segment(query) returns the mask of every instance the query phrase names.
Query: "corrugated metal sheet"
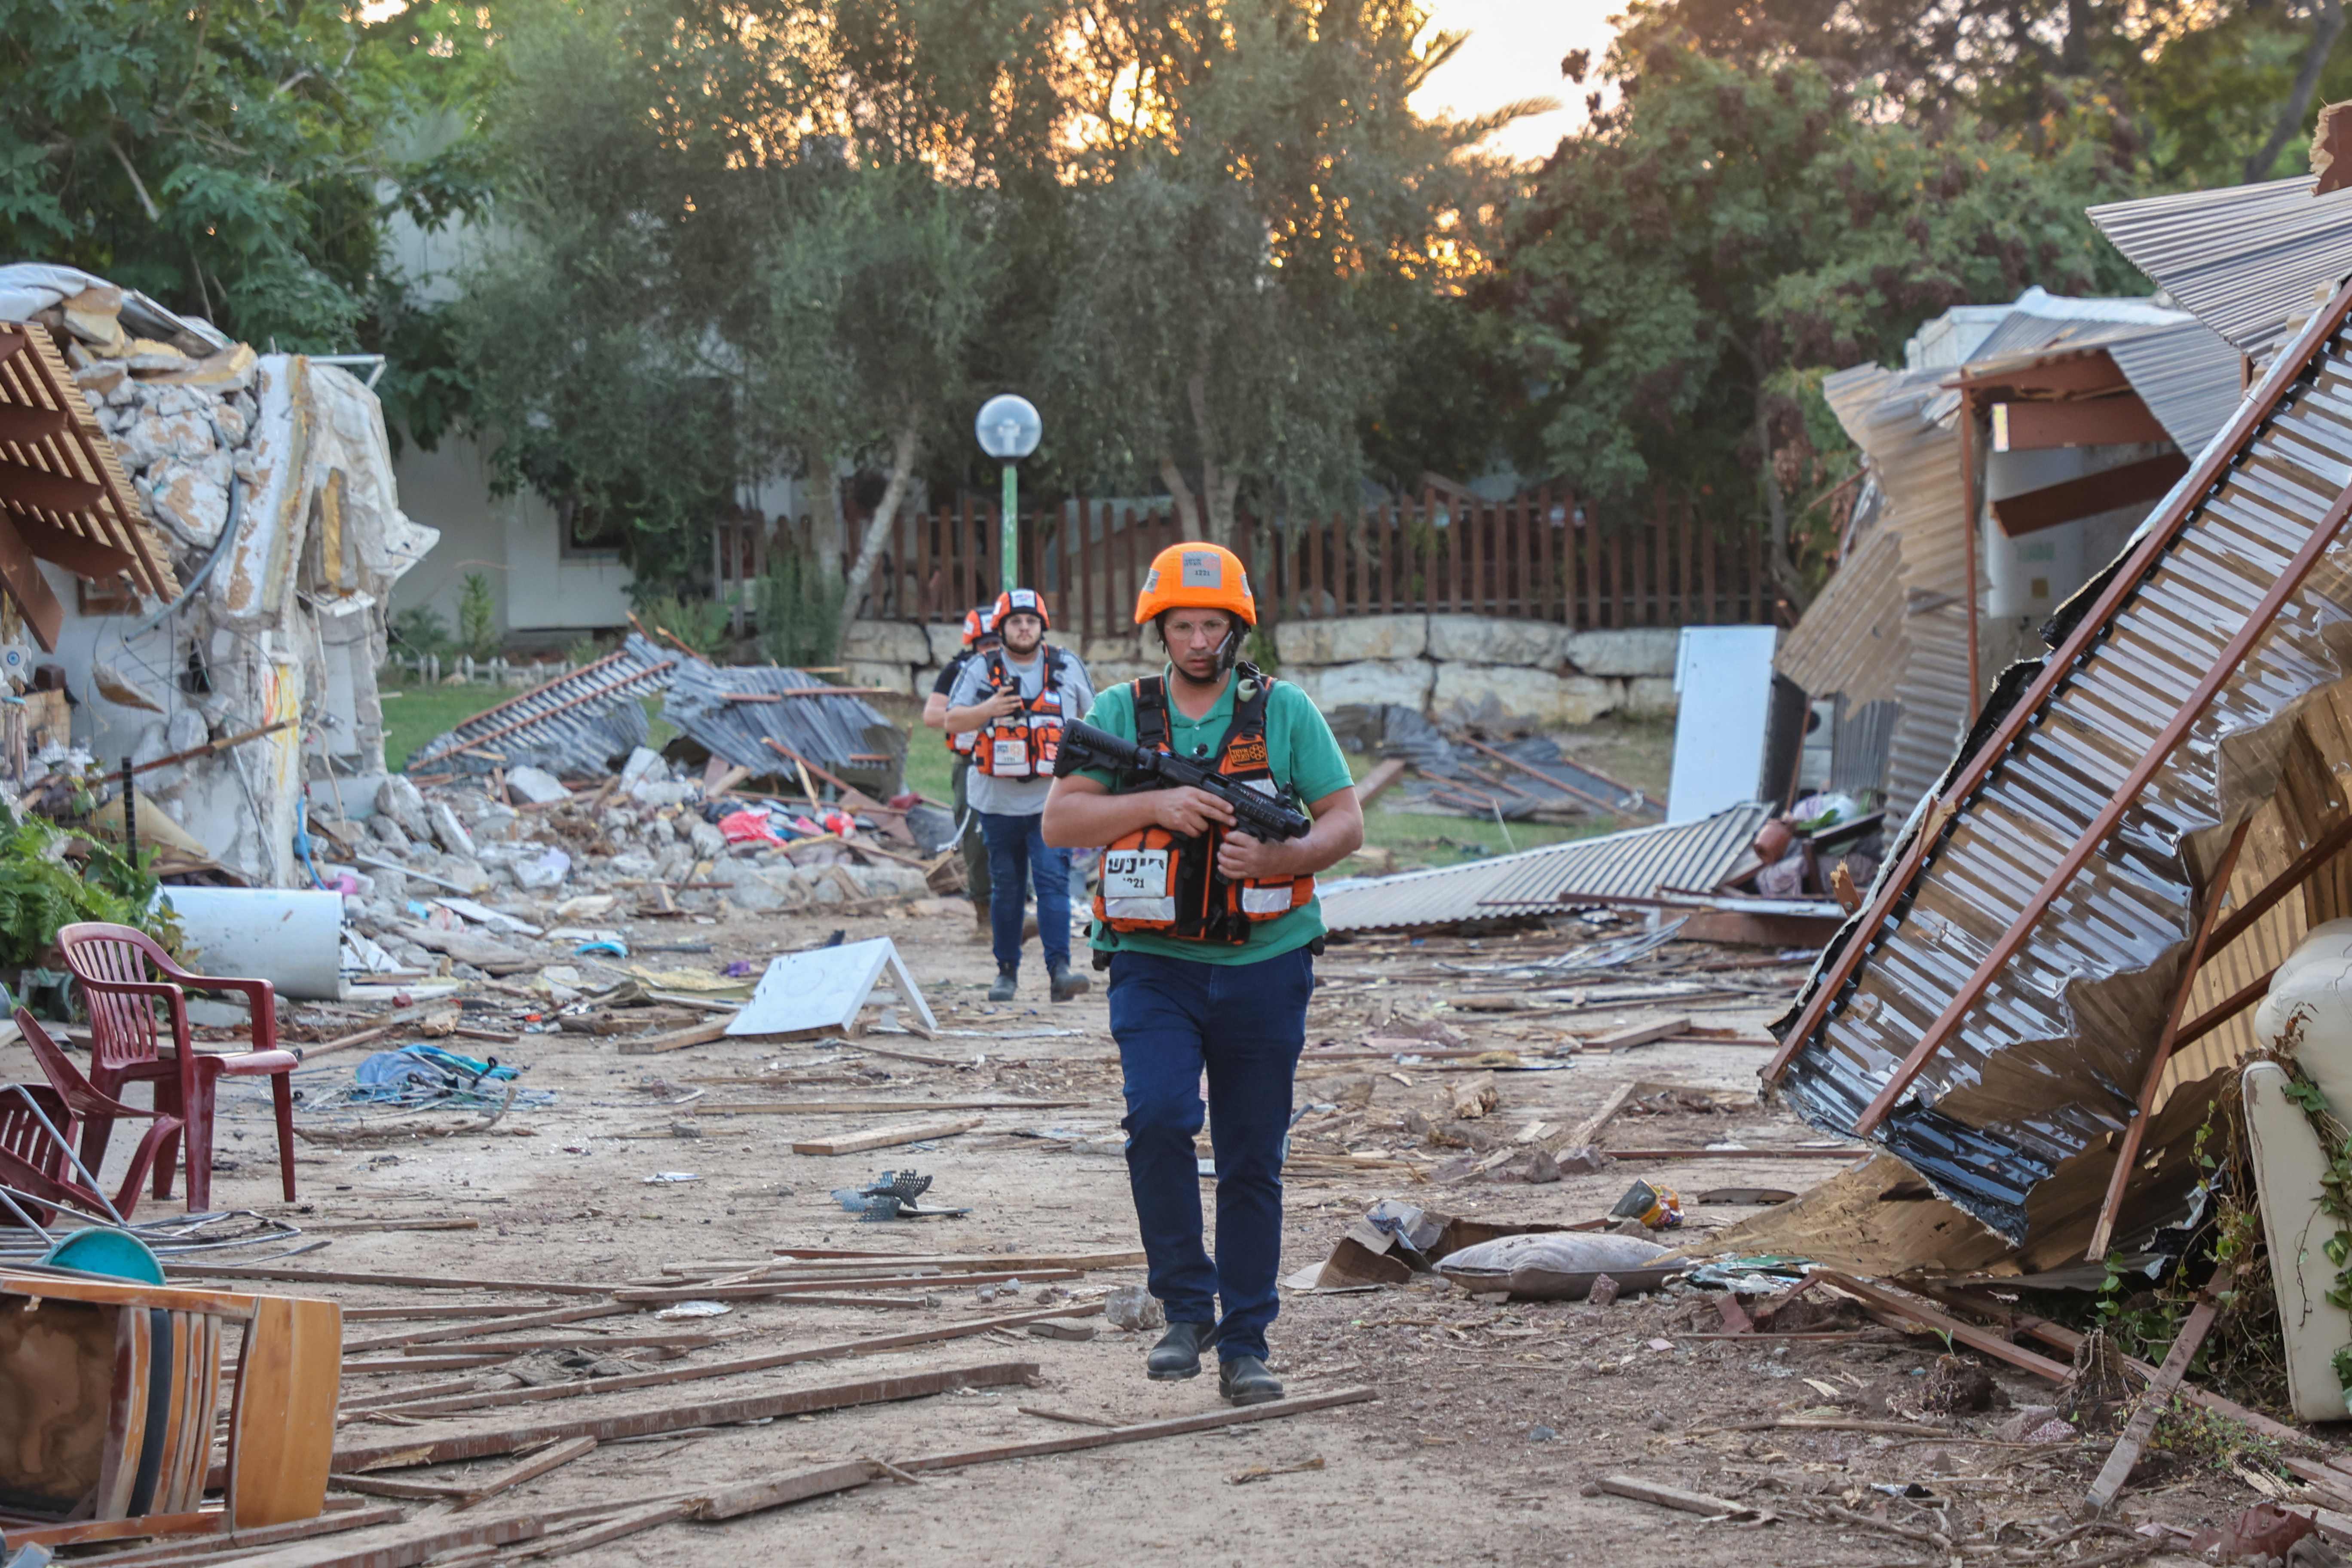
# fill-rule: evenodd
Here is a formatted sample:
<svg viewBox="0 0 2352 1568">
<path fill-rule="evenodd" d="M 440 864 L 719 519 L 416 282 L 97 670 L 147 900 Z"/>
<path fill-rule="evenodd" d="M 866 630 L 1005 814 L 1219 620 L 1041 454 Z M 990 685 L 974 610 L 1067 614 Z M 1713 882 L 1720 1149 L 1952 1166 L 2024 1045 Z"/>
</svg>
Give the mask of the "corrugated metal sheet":
<svg viewBox="0 0 2352 1568">
<path fill-rule="evenodd" d="M 698 659 L 684 658 L 672 674 L 663 718 L 711 753 L 761 776 L 795 771 L 785 748 L 810 763 L 885 789 L 895 787 L 902 768 L 907 744 L 906 733 L 873 707 L 854 694 L 791 698 L 782 693 L 830 690 L 830 684 L 796 668 L 771 667 L 715 667 Z"/>
<path fill-rule="evenodd" d="M 1885 789 L 1890 815 L 1906 816 L 1948 765 L 1969 714 L 1965 605 L 1970 532 L 1967 528 L 1954 397 L 1939 386 L 1948 369 L 1901 374 L 1865 365 L 1829 376 L 1823 390 L 1835 414 L 1873 465 L 1886 501 L 1875 530 L 1899 542 L 1897 578 L 1903 592 L 1902 660 L 1885 672 L 1868 698 L 1890 697 L 1901 705 L 1889 739 Z M 1807 688 L 1815 696 L 1829 696 L 1830 689 Z"/>
<path fill-rule="evenodd" d="M 405 766 L 405 772 L 452 772 L 482 774 L 495 768 L 530 764 L 562 775 L 601 775 L 648 737 L 649 725 L 640 699 L 663 689 L 682 656 L 666 652 L 635 633 L 618 651 L 489 709 L 415 751 Z"/>
<path fill-rule="evenodd" d="M 2264 360 L 2291 335 L 2293 321 L 2306 317 L 2315 306 L 2315 290 L 2329 290 L 2352 270 L 2352 188 L 2314 198 L 2312 177 L 2299 176 L 2281 181 L 2168 195 L 2091 207 L 2088 216 L 2119 250 L 2176 300 L 2238 349 Z"/>
<path fill-rule="evenodd" d="M 2138 395 L 2184 454 L 2193 460 L 2222 428 L 2243 397 L 2242 355 L 2203 322 L 2192 321 L 2116 338 L 2105 345 Z"/>
<path fill-rule="evenodd" d="M 2234 817 L 2257 808 L 2296 772 L 2285 760 L 2314 691 L 2347 675 L 2343 629 L 2352 616 L 2352 542 L 2341 534 L 2132 805 L 2116 831 L 2032 925 L 2022 947 L 1969 1008 L 1874 1138 L 1930 1176 L 1945 1194 L 2013 1240 L 2046 1235 L 2095 1208 L 2105 1176 L 2106 1139 L 2126 1125 L 2189 933 L 2190 896 Z M 2182 519 L 2170 543 L 1944 829 L 1928 858 L 1873 931 L 1846 935 L 1871 944 L 1820 1029 L 1796 1050 L 1781 1087 L 1803 1117 L 1822 1129 L 1847 1132 L 2152 743 L 2352 479 L 2352 343 L 2340 330 L 2312 353 L 2206 497 L 2178 490 L 2158 515 Z"/>
<path fill-rule="evenodd" d="M 1850 704 L 1862 705 L 1894 697 L 1910 652 L 1904 635 L 1905 595 L 1901 580 L 1901 535 L 1876 527 L 1855 548 L 1853 556 L 1841 566 L 1782 643 L 1774 658 L 1777 670 L 1811 695 L 1843 694 Z"/>
<path fill-rule="evenodd" d="M 1748 804 L 1692 823 L 1639 828 L 1453 867 L 1330 884 L 1320 894 L 1324 921 L 1334 931 L 1406 927 L 1496 918 L 1560 909 L 1563 898 L 1573 896 L 1653 897 L 1662 886 L 1709 889 L 1738 866 L 1772 810 L 1767 805 Z"/>
<path fill-rule="evenodd" d="M 1837 721 L 1830 781 L 1831 789 L 1851 793 L 1884 790 L 1893 732 L 1900 712 L 1899 705 L 1892 700 L 1877 700 L 1843 711 Z"/>
</svg>

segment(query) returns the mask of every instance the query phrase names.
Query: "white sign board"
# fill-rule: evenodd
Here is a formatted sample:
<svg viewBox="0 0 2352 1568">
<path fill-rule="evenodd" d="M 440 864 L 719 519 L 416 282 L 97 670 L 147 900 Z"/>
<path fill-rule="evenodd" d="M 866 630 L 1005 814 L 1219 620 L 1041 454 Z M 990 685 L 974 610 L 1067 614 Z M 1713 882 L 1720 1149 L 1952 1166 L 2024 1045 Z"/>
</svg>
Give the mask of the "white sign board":
<svg viewBox="0 0 2352 1568">
<path fill-rule="evenodd" d="M 1760 784 L 1779 628 L 1768 626 L 1685 626 L 1681 632 L 1675 676 L 1678 712 L 1666 813 L 1668 825 L 1695 821 L 1765 796 Z"/>
<path fill-rule="evenodd" d="M 926 1037 L 936 1036 L 936 1021 L 889 937 L 877 938 L 772 958 L 752 997 L 725 1031 L 730 1037 L 777 1035 L 845 1028 L 857 1016 L 886 973 L 902 1005 L 913 1015 L 907 1026 Z"/>
</svg>

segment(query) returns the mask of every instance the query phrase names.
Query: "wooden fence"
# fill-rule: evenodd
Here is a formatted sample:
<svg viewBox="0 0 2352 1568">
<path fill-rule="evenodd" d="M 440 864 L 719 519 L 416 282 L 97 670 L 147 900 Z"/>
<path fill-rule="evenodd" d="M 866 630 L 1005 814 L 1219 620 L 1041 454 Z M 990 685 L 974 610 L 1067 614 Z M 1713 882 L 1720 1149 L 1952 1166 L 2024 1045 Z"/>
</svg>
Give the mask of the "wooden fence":
<svg viewBox="0 0 2352 1568">
<path fill-rule="evenodd" d="M 1243 517 L 1233 545 L 1250 566 L 1263 621 L 1432 611 L 1551 621 L 1583 628 L 1766 622 L 1787 616 L 1768 580 L 1759 530 L 1731 535 L 1664 503 L 1633 525 L 1591 519 L 1578 503 L 1540 491 L 1496 502 L 1433 495 L 1369 508 L 1356 516 L 1271 526 Z M 1172 512 L 1077 500 L 1023 515 L 1018 540 L 1019 581 L 1045 593 L 1057 629 L 1085 637 L 1129 628 L 1137 591 L 1155 552 L 1184 537 Z M 998 509 L 968 499 L 926 514 L 903 513 L 861 608 L 864 618 L 949 622 L 994 597 L 1000 584 Z M 772 551 L 814 553 L 813 524 L 804 519 L 727 523 L 714 542 L 720 594 L 752 606 Z M 852 519 L 845 532 L 855 541 L 863 525 Z"/>
</svg>

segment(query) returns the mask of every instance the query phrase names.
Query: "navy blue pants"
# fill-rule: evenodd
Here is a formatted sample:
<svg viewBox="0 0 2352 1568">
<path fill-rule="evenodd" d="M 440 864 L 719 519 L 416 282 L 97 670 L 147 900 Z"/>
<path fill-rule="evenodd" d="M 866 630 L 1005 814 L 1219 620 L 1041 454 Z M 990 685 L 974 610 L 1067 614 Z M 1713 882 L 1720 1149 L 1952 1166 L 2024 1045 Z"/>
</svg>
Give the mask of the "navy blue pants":
<svg viewBox="0 0 2352 1568">
<path fill-rule="evenodd" d="M 1021 960 L 1024 918 L 1024 890 L 1034 883 L 1041 942 L 1048 972 L 1070 963 L 1069 851 L 1046 846 L 1042 836 L 1042 816 L 982 813 L 978 814 L 989 859 L 992 949 L 999 972 L 1016 973 Z"/>
<path fill-rule="evenodd" d="M 1148 1287 L 1171 1321 L 1216 1323 L 1220 1358 L 1267 1355 L 1265 1331 L 1277 1315 L 1282 1213 L 1281 1151 L 1291 1116 L 1294 1071 L 1304 1044 L 1306 1011 L 1314 983 L 1311 952 L 1303 947 L 1246 965 L 1214 964 L 1128 951 L 1112 955 L 1108 995 L 1110 1020 L 1123 1068 L 1129 1173 L 1149 1268 Z M 1214 1263 L 1203 1247 L 1202 1204 L 1193 1141 L 1204 1120 L 1198 1087 L 1204 1066 L 1209 1081 L 1209 1121 L 1217 1179 Z"/>
</svg>

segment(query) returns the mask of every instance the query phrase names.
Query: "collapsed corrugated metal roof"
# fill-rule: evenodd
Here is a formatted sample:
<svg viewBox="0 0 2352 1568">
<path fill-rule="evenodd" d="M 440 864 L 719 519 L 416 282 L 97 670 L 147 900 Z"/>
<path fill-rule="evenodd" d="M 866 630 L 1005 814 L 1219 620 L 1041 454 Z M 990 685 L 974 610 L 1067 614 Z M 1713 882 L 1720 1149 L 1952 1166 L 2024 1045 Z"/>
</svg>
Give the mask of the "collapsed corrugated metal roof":
<svg viewBox="0 0 2352 1568">
<path fill-rule="evenodd" d="M 813 764 L 886 787 L 896 784 L 908 745 L 904 731 L 865 700 L 795 668 L 770 667 L 717 667 L 691 658 L 682 660 L 671 679 L 663 718 L 709 752 L 758 775 L 793 774 L 794 754 Z"/>
<path fill-rule="evenodd" d="M 2176 300 L 2234 346 L 2259 360 L 2265 359 L 2292 333 L 2294 321 L 2312 310 L 2315 289 L 2330 289 L 2352 270 L 2352 188 L 2314 197 L 2314 178 L 2307 175 L 2255 184 L 2184 193 L 2090 207 L 2089 217 L 2119 250 Z"/>
<path fill-rule="evenodd" d="M 650 727 L 640 699 L 666 688 L 670 671 L 688 657 L 665 651 L 635 632 L 614 652 L 488 710 L 415 750 L 405 765 L 406 773 L 442 771 L 482 774 L 494 768 L 532 765 L 561 775 L 602 775 L 647 738 Z"/>
<path fill-rule="evenodd" d="M 1738 865 L 1773 809 L 1748 804 L 1690 823 L 1643 827 L 1452 867 L 1328 884 L 1320 892 L 1324 921 L 1333 931 L 1369 930 L 1505 918 L 1559 910 L 1577 897 L 1654 897 L 1662 887 L 1710 889 Z"/>
<path fill-rule="evenodd" d="M 2242 355 L 2202 321 L 2189 321 L 2110 340 L 2104 345 L 2133 387 L 2185 456 L 2195 458 L 2224 426 L 2243 396 Z"/>
<path fill-rule="evenodd" d="M 2339 632 L 2352 608 L 2352 551 L 2338 537 L 2352 503 L 2352 289 L 2327 305 L 2137 534 L 2123 559 L 2069 605 L 2059 649 L 1993 703 L 1976 744 L 1916 816 L 1861 913 L 1841 931 L 1785 1026 L 1783 1053 L 1768 1070 L 1801 1115 L 1825 1131 L 1868 1133 L 2011 1242 L 2030 1246 L 2080 1230 L 2096 1213 L 2116 1157 L 2109 1141 L 2132 1126 L 2158 1051 L 2193 926 L 2192 898 L 2212 877 L 2234 826 L 2267 809 L 2285 814 L 2271 844 L 2252 834 L 2237 865 L 2266 881 L 2323 820 L 2344 812 L 2332 775 L 2352 754 L 2331 686 L 2347 676 Z M 2134 1163 L 2126 1226 L 2189 1173 L 2160 1145 L 2194 1113 L 2196 1096 L 2179 1096 L 2147 1127 L 2154 1157 Z"/>
</svg>

